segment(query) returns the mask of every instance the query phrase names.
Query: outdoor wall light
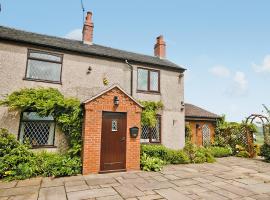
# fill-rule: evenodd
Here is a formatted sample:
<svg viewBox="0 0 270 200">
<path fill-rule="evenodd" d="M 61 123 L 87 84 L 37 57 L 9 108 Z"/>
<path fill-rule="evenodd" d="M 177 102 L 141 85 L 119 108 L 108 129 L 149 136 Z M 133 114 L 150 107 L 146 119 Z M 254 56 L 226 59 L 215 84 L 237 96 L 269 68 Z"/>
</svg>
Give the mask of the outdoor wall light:
<svg viewBox="0 0 270 200">
<path fill-rule="evenodd" d="M 139 128 L 137 127 L 133 127 L 131 128 L 130 129 L 130 137 L 132 138 L 136 138 L 137 137 L 139 132 Z"/>
<path fill-rule="evenodd" d="M 114 105 L 117 105 L 115 106 L 119 105 L 119 100 L 118 96 L 114 96 Z"/>
</svg>

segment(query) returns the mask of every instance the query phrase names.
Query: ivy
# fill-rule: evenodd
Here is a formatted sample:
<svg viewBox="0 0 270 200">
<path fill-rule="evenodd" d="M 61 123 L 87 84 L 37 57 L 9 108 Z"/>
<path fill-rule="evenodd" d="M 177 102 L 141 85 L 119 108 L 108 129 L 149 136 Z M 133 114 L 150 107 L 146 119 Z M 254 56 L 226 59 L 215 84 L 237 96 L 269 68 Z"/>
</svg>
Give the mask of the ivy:
<svg viewBox="0 0 270 200">
<path fill-rule="evenodd" d="M 150 101 L 140 101 L 140 103 L 144 106 L 144 110 L 142 111 L 141 120 L 141 124 L 144 126 L 155 127 L 157 123 L 157 117 L 156 119 L 157 113 L 158 111 L 163 108 L 163 103 L 160 101 L 156 102 Z"/>
<path fill-rule="evenodd" d="M 28 111 L 37 112 L 41 116 L 46 116 L 51 115 L 55 118 L 56 123 L 61 130 L 67 137 L 69 144 L 69 148 L 68 152 L 72 157 L 76 157 L 80 156 L 82 145 L 82 140 L 81 136 L 82 130 L 82 118 L 83 120 L 81 104 L 79 100 L 74 98 L 67 98 L 62 95 L 57 89 L 51 88 L 27 88 L 16 91 L 7 96 L 5 99 L 0 101 L 0 105 L 8 106 L 12 110 Z"/>
</svg>

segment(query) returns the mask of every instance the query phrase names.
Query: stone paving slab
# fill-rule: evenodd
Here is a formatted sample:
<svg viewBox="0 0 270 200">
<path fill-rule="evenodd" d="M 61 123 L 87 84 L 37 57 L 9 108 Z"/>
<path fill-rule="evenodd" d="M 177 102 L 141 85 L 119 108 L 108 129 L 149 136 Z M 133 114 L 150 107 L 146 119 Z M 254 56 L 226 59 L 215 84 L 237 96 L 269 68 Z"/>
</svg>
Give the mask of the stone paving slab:
<svg viewBox="0 0 270 200">
<path fill-rule="evenodd" d="M 21 181 L 4 182 L 0 180 L 0 200 L 48 200 L 52 199 L 59 200 L 117 200 L 125 199 L 130 200 L 153 200 L 157 199 L 188 200 L 192 199 L 197 200 L 222 200 L 226 199 L 245 200 L 270 200 L 270 164 L 260 160 L 229 157 L 217 159 L 217 163 L 209 164 L 168 165 L 160 172 L 144 172 L 140 171 L 105 174 L 93 174 L 85 176 L 80 175 L 76 176 L 59 178 L 34 178 Z"/>
</svg>

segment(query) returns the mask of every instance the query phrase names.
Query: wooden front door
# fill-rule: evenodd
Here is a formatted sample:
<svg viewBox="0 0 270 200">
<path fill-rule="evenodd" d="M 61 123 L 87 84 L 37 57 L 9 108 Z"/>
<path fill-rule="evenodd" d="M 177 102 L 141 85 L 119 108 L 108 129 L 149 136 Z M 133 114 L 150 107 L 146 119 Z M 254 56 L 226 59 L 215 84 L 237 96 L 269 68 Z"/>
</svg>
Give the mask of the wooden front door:
<svg viewBox="0 0 270 200">
<path fill-rule="evenodd" d="M 101 172 L 108 171 L 118 170 L 122 170 L 126 168 L 126 114 L 124 113 L 107 112 L 103 112 L 102 121 L 101 147 L 101 166 Z"/>
</svg>

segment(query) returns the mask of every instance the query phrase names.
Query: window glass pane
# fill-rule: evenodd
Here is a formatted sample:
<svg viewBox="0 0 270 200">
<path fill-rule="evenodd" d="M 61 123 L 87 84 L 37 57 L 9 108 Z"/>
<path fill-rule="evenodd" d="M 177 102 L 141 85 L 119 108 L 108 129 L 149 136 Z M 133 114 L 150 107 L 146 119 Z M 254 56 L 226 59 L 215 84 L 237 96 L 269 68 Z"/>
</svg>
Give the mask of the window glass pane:
<svg viewBox="0 0 270 200">
<path fill-rule="evenodd" d="M 30 56 L 31 58 L 44 59 L 52 61 L 61 62 L 61 56 L 52 55 L 47 53 L 35 52 L 30 52 Z"/>
<path fill-rule="evenodd" d="M 52 121 L 54 120 L 52 116 L 51 115 L 44 117 L 39 116 L 38 113 L 34 112 L 24 112 L 23 115 L 23 120 L 48 120 Z"/>
<path fill-rule="evenodd" d="M 140 69 L 138 69 L 138 89 L 141 90 L 147 90 L 148 88 L 148 70 Z"/>
<path fill-rule="evenodd" d="M 151 128 L 151 134 L 152 142 L 160 142 L 160 122 L 161 124 L 159 116 L 157 119 L 157 123 L 155 127 L 153 128 Z"/>
<path fill-rule="evenodd" d="M 46 80 L 53 81 L 60 81 L 61 68 L 61 64 L 34 60 L 29 59 L 28 62 L 27 70 L 27 74 L 26 76 L 27 78 L 36 79 Z"/>
<path fill-rule="evenodd" d="M 141 137 L 140 141 L 143 143 L 149 143 L 150 139 L 149 141 L 149 127 L 147 126 L 142 126 Z"/>
<path fill-rule="evenodd" d="M 117 120 L 112 120 L 112 131 L 117 131 Z"/>
<path fill-rule="evenodd" d="M 53 119 L 52 116 L 44 117 L 39 117 L 37 113 L 33 112 L 26 112 L 24 113 L 23 114 L 23 120 L 28 120 L 26 121 L 22 121 L 20 127 L 20 141 L 23 142 L 29 141 L 32 146 L 53 145 L 54 141 L 54 133 L 55 125 L 54 121 L 47 121 Z M 43 120 L 41 121 L 36 121 L 38 120 Z"/>
<path fill-rule="evenodd" d="M 153 91 L 157 91 L 160 89 L 158 88 L 159 82 L 159 74 L 158 72 L 150 71 L 150 90 Z"/>
</svg>

